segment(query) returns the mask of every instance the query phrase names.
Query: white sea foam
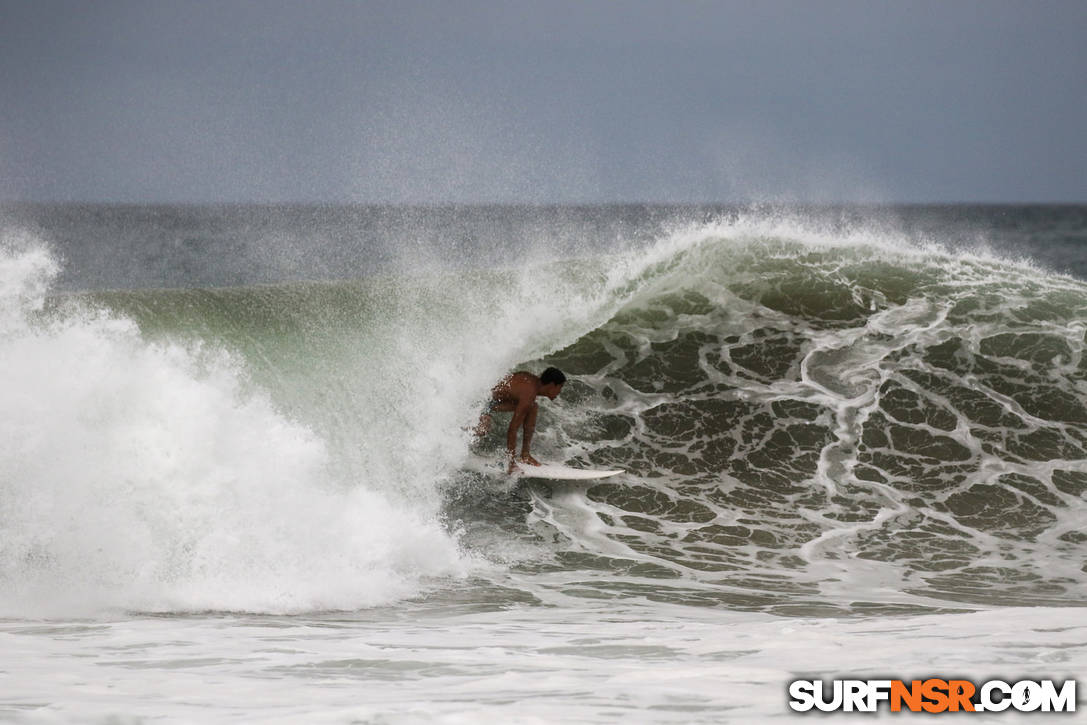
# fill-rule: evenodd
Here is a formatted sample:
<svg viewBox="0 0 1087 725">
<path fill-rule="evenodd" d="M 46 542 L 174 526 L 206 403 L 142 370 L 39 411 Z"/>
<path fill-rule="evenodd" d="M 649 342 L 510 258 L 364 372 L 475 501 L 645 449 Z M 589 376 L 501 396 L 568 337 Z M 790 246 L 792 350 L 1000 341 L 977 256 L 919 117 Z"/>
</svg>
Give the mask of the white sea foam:
<svg viewBox="0 0 1087 725">
<path fill-rule="evenodd" d="M 329 453 L 319 436 L 280 413 L 262 391 L 249 384 L 240 364 L 226 352 L 164 342 L 148 343 L 132 321 L 70 302 L 44 313 L 45 294 L 58 266 L 42 246 L 24 240 L 8 241 L 0 255 L 0 560 L 0 613 L 32 616 L 114 608 L 163 611 L 214 610 L 291 611 L 368 606 L 419 592 L 426 577 L 464 574 L 465 563 L 454 540 L 437 523 L 435 510 L 383 495 L 379 487 L 362 480 L 347 486 L 330 478 Z"/>
<path fill-rule="evenodd" d="M 0 695 L 0 714 L 17 712 L 28 723 L 163 721 L 168 722 L 459 723 L 693 723 L 811 721 L 813 715 L 789 710 L 788 682 L 797 679 L 892 679 L 963 678 L 979 684 L 991 679 L 1080 679 L 1087 662 L 1086 630 L 1079 609 L 1030 608 L 903 617 L 833 618 L 785 618 L 715 609 L 624 603 L 594 604 L 581 601 L 557 607 L 521 607 L 475 614 L 426 609 L 403 616 L 269 617 L 121 619 L 90 626 L 75 621 L 36 626 L 0 623 L 0 665 L 10 665 L 9 696 Z M 978 723 L 1022 722 L 1031 716 L 1007 712 L 969 718 Z M 851 723 L 866 719 L 855 712 L 818 716 L 817 722 Z M 1067 717 L 1042 715 L 1038 721 L 1067 721 Z"/>
</svg>

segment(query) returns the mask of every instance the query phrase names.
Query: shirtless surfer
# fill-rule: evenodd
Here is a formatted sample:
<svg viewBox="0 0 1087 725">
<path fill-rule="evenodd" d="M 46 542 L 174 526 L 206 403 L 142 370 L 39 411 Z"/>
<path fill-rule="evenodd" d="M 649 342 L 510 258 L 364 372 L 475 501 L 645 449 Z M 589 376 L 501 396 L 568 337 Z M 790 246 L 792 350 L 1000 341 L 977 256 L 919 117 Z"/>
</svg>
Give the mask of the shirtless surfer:
<svg viewBox="0 0 1087 725">
<path fill-rule="evenodd" d="M 520 462 L 532 465 L 541 465 L 530 454 L 530 447 L 538 412 L 537 396 L 545 396 L 553 401 L 558 396 L 566 379 L 565 375 L 555 367 L 549 367 L 538 377 L 526 371 L 515 372 L 503 379 L 491 391 L 492 398 L 474 431 L 477 437 L 484 435 L 492 428 L 494 412 L 513 412 L 507 435 L 507 452 L 510 459 L 510 473 L 514 471 L 516 464 L 517 428 L 523 428 L 523 438 Z"/>
</svg>

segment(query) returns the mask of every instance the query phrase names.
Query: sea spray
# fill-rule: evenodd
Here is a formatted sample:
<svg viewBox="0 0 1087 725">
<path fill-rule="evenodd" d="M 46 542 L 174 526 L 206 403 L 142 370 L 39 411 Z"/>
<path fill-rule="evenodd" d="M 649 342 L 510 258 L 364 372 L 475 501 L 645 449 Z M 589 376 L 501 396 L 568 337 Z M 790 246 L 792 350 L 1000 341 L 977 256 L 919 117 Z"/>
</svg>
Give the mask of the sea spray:
<svg viewBox="0 0 1087 725">
<path fill-rule="evenodd" d="M 250 384 L 239 360 L 223 348 L 145 340 L 132 320 L 69 299 L 46 315 L 43 296 L 58 267 L 41 245 L 7 245 L 0 256 L 0 299 L 4 327 L 0 339 L 0 410 L 4 410 L 0 448 L 0 608 L 6 613 L 94 612 L 104 607 L 155 611 L 238 610 L 274 612 L 368 606 L 419 592 L 425 578 L 462 575 L 466 568 L 455 542 L 437 522 L 434 511 L 389 498 L 362 479 L 346 487 L 331 476 L 328 447 L 309 428 L 282 415 L 264 392 Z"/>
</svg>

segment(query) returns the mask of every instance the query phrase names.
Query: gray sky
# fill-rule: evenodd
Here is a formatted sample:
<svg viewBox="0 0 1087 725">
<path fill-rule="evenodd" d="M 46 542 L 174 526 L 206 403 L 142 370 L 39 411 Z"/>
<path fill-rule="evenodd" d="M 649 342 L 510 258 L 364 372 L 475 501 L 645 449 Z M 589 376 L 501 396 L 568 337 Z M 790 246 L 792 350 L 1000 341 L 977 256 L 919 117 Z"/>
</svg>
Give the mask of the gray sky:
<svg viewBox="0 0 1087 725">
<path fill-rule="evenodd" d="M 0 199 L 140 201 L 577 202 L 624 201 L 1087 201 L 1087 3 L 1082 0 L 758 1 L 384 2 L 208 2 L 0 0 Z"/>
</svg>

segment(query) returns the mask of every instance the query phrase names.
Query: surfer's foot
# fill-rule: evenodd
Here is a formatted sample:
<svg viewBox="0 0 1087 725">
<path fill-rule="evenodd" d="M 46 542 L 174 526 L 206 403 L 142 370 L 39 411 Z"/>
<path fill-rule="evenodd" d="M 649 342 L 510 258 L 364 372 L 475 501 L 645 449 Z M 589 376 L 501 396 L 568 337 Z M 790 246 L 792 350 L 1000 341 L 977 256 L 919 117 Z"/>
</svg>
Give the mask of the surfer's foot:
<svg viewBox="0 0 1087 725">
<path fill-rule="evenodd" d="M 508 469 L 508 474 L 513 474 L 518 468 L 519 464 L 526 464 L 536 466 L 541 466 L 540 462 L 528 455 L 523 455 L 518 458 L 511 457 Z"/>
</svg>

